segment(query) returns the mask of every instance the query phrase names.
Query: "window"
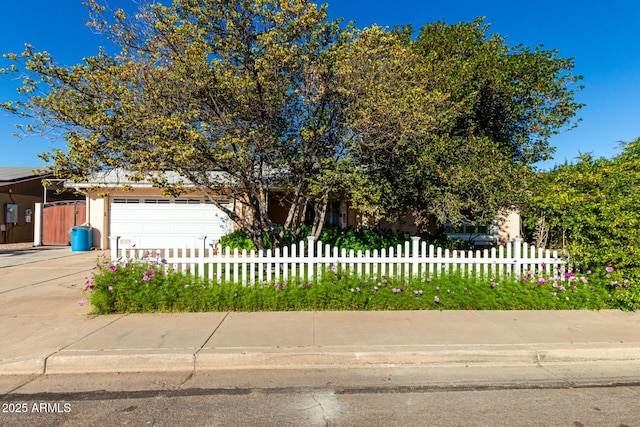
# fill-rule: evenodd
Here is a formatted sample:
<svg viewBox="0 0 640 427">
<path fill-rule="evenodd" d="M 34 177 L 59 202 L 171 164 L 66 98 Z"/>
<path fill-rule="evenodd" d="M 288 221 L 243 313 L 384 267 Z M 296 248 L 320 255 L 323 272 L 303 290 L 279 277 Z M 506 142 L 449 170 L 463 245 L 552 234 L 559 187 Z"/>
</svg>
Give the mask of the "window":
<svg viewBox="0 0 640 427">
<path fill-rule="evenodd" d="M 486 224 L 473 224 L 467 223 L 457 224 L 445 223 L 445 232 L 448 234 L 491 234 L 492 231 L 490 226 Z"/>
<path fill-rule="evenodd" d="M 327 212 L 326 210 L 324 225 L 330 227 L 340 227 L 340 202 L 329 202 L 327 206 Z"/>
<path fill-rule="evenodd" d="M 325 213 L 324 226 L 331 227 L 340 227 L 341 223 L 341 212 L 340 207 L 341 203 L 338 201 L 332 201 L 327 204 L 327 209 Z M 307 207 L 305 219 L 305 224 L 309 225 L 313 224 L 315 218 L 315 214 L 313 206 L 310 202 Z"/>
<path fill-rule="evenodd" d="M 117 204 L 139 204 L 140 202 L 140 200 L 136 198 L 114 198 L 112 201 L 112 203 Z"/>
</svg>

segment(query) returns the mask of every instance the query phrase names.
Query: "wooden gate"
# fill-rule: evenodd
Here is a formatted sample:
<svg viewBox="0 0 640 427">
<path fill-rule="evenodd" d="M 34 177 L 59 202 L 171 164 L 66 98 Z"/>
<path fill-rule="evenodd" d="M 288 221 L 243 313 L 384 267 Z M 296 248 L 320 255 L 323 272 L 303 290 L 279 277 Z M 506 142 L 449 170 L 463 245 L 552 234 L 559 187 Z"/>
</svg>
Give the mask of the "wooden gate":
<svg viewBox="0 0 640 427">
<path fill-rule="evenodd" d="M 42 245 L 70 245 L 71 241 L 70 231 L 72 227 L 86 223 L 86 201 L 69 201 L 67 202 L 60 202 L 48 203 L 43 206 L 43 228 Z"/>
</svg>

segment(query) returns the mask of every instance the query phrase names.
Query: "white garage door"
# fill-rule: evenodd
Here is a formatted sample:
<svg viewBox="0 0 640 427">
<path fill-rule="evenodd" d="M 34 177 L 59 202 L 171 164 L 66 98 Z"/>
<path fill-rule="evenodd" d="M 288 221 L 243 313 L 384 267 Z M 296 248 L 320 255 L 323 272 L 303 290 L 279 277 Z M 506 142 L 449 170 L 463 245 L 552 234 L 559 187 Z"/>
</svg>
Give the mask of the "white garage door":
<svg viewBox="0 0 640 427">
<path fill-rule="evenodd" d="M 202 244 L 202 238 L 206 236 L 207 244 L 218 242 L 221 237 L 233 231 L 233 225 L 229 217 L 214 205 L 199 199 L 123 198 L 112 198 L 110 205 L 110 236 L 120 236 L 120 247 L 130 247 L 134 245 L 138 248 L 151 249 L 186 245 L 191 246 L 195 240 Z"/>
</svg>

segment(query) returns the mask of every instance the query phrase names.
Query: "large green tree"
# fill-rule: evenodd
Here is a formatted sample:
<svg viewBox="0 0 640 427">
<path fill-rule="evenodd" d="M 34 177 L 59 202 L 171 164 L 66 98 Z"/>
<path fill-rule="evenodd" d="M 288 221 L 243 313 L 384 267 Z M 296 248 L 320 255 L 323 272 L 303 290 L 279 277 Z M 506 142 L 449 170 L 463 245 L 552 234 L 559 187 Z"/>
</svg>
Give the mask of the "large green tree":
<svg viewBox="0 0 640 427">
<path fill-rule="evenodd" d="M 308 202 L 325 203 L 344 156 L 340 97 L 331 86 L 331 51 L 350 34 L 326 19 L 325 7 L 318 8 L 306 0 L 209 0 L 176 0 L 171 7 L 156 3 L 147 5 L 131 16 L 122 10 L 112 11 L 92 0 L 88 4 L 91 17 L 90 26 L 113 42 L 119 51 L 112 55 L 104 51 L 73 67 L 58 65 L 46 52 L 35 52 L 30 46 L 20 55 L 10 55 L 27 74 L 21 91 L 29 96 L 26 101 L 4 103 L 5 109 L 40 120 L 39 130 L 62 129 L 68 148 L 45 154 L 45 160 L 52 159 L 54 172 L 60 179 L 83 180 L 107 170 L 122 169 L 134 180 L 149 179 L 169 193 L 183 192 L 185 183 L 194 184 L 262 247 L 264 234 L 275 244 L 282 236 L 282 231 L 269 217 L 267 196 L 273 187 L 287 189 L 290 209 L 284 228 L 297 226 Z M 233 210 L 218 201 L 214 194 L 231 192 L 239 208 Z M 183 180 L 169 179 L 165 172 L 178 173 Z"/>
<path fill-rule="evenodd" d="M 574 125 L 573 117 L 581 106 L 573 99 L 580 77 L 572 75 L 573 61 L 557 57 L 555 50 L 532 49 L 521 46 L 509 47 L 500 35 L 488 35 L 488 26 L 480 19 L 474 22 L 451 25 L 440 22 L 424 26 L 414 38 L 411 27 L 400 27 L 388 33 L 380 29 L 371 29 L 349 46 L 347 70 L 369 78 L 356 78 L 350 86 L 357 103 L 351 105 L 350 125 L 361 142 L 353 154 L 366 167 L 373 192 L 358 198 L 365 207 L 379 206 L 385 209 L 384 215 L 401 215 L 412 211 L 420 224 L 426 226 L 430 217 L 441 222 L 479 221 L 493 219 L 500 211 L 517 205 L 534 162 L 549 158 L 554 149 L 548 144 L 551 136 Z"/>
</svg>

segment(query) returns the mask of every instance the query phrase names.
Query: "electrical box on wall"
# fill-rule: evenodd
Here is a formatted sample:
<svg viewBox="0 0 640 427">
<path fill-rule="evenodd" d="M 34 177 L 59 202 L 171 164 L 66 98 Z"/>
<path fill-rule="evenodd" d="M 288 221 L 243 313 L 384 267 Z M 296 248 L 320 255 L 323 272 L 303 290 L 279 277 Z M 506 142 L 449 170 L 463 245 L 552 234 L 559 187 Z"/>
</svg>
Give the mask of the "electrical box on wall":
<svg viewBox="0 0 640 427">
<path fill-rule="evenodd" d="M 6 223 L 10 223 L 17 224 L 18 222 L 18 205 L 16 204 L 5 204 L 4 207 L 4 222 Z"/>
</svg>

